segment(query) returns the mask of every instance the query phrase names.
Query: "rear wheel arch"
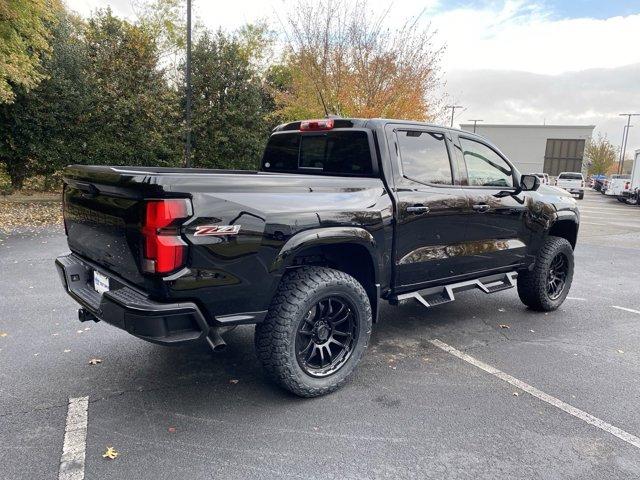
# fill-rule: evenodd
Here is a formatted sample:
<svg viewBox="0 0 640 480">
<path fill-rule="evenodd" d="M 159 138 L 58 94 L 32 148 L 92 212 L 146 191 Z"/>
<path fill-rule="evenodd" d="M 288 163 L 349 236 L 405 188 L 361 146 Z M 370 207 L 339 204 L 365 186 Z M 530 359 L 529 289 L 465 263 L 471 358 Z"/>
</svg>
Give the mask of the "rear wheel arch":
<svg viewBox="0 0 640 480">
<path fill-rule="evenodd" d="M 291 269 L 307 266 L 318 266 L 330 268 L 344 272 L 356 279 L 363 287 L 367 293 L 372 308 L 374 321 L 377 317 L 378 306 L 380 269 L 377 259 L 376 243 L 372 235 L 364 229 L 351 227 L 341 228 L 332 227 L 324 229 L 315 229 L 303 232 L 291 238 L 283 247 L 271 267 L 282 274 Z"/>
</svg>

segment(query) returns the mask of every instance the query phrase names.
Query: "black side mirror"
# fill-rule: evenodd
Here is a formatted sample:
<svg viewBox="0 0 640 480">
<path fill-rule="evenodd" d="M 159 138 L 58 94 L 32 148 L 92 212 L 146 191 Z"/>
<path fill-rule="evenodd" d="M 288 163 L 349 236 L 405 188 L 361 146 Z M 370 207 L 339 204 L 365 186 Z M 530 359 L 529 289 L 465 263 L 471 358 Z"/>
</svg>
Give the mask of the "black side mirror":
<svg viewBox="0 0 640 480">
<path fill-rule="evenodd" d="M 528 175 L 526 174 L 521 176 L 520 183 L 520 189 L 523 191 L 534 191 L 538 189 L 540 185 L 540 178 L 534 175 Z"/>
</svg>

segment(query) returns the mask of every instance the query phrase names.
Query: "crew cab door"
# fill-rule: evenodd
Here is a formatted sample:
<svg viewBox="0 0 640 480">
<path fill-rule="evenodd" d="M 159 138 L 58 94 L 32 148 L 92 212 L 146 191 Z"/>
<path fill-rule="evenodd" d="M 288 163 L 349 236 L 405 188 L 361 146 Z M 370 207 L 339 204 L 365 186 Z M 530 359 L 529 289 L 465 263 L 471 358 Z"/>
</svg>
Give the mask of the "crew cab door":
<svg viewBox="0 0 640 480">
<path fill-rule="evenodd" d="M 452 160 L 449 136 L 447 130 L 415 125 L 387 125 L 386 132 L 393 174 L 397 216 L 394 258 L 396 288 L 400 290 L 416 289 L 422 285 L 463 273 L 461 255 L 463 251 L 461 247 L 465 237 L 465 218 L 469 211 L 469 204 L 462 188 L 456 184 L 455 164 Z"/>
<path fill-rule="evenodd" d="M 465 250 L 467 254 L 467 264 L 469 273 L 520 265 L 525 262 L 526 248 L 530 240 L 530 233 L 525 225 L 526 199 L 523 193 L 517 193 L 518 174 L 508 161 L 494 148 L 478 138 L 461 135 L 454 135 L 455 148 L 459 161 L 464 193 L 468 199 L 472 210 L 467 222 Z"/>
</svg>

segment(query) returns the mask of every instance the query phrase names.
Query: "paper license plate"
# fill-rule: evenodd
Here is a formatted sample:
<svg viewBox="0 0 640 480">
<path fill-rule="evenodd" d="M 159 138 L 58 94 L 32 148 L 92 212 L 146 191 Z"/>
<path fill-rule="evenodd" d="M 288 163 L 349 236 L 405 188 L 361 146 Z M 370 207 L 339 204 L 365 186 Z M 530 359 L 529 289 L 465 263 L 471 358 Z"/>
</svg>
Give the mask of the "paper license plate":
<svg viewBox="0 0 640 480">
<path fill-rule="evenodd" d="M 101 294 L 110 290 L 109 283 L 109 278 L 97 271 L 94 271 L 94 287 L 95 291 Z"/>
</svg>

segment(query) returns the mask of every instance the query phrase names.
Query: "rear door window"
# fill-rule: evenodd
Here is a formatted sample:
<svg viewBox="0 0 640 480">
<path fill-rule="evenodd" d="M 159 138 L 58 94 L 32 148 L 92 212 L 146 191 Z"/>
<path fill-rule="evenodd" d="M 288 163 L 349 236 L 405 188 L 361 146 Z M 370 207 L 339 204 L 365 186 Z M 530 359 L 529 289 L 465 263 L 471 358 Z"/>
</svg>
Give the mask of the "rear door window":
<svg viewBox="0 0 640 480">
<path fill-rule="evenodd" d="M 332 175 L 346 175 L 369 176 L 373 175 L 373 167 L 368 135 L 363 131 L 332 131 L 323 133 L 303 134 L 296 132 L 275 134 L 270 138 L 263 157 L 262 166 L 263 171 L 307 173 L 320 173 Z"/>
<path fill-rule="evenodd" d="M 397 135 L 400 153 L 401 163 L 404 176 L 412 180 L 427 184 L 448 185 L 453 185 L 452 170 L 444 133 L 413 130 L 407 131 L 397 131 Z"/>
</svg>

